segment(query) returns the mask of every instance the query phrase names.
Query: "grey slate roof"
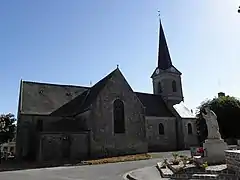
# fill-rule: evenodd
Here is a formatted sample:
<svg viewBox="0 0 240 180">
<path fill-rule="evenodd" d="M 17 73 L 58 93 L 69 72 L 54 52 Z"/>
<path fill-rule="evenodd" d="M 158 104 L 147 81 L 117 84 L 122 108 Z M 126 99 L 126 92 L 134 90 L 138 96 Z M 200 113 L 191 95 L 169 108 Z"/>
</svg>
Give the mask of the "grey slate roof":
<svg viewBox="0 0 240 180">
<path fill-rule="evenodd" d="M 89 88 L 87 87 L 80 86 L 64 85 L 34 82 L 24 81 L 23 81 L 21 82 L 20 91 L 20 95 L 21 97 L 19 105 L 20 106 L 20 110 L 22 114 L 38 114 L 45 115 L 50 113 L 59 108 L 64 104 L 68 102 L 76 97 Z"/>
<path fill-rule="evenodd" d="M 21 90 L 22 94 L 22 99 L 20 103 L 21 113 L 32 114 L 41 114 L 55 116 L 73 116 L 83 112 L 87 110 L 92 103 L 96 98 L 99 93 L 116 71 L 120 70 L 117 68 L 93 86 L 91 88 L 89 87 L 76 86 L 51 84 L 32 82 L 23 81 Z M 147 116 L 168 117 L 175 117 L 172 113 L 167 107 L 160 95 L 148 94 L 147 93 L 135 92 L 139 99 L 145 107 L 145 112 Z"/>
<path fill-rule="evenodd" d="M 107 82 L 113 75 L 113 74 L 119 69 L 117 68 L 93 86 L 71 101 L 67 103 L 55 111 L 50 114 L 53 116 L 73 116 L 85 111 L 86 110 L 88 109 L 91 104 L 96 98 L 99 93 L 106 84 Z"/>
<path fill-rule="evenodd" d="M 152 77 L 158 74 L 154 73 L 156 72 L 156 69 L 160 69 L 160 73 L 162 71 L 167 72 L 176 73 L 181 75 L 181 73 L 172 63 L 170 55 L 169 50 L 166 39 L 162 25 L 161 21 L 160 20 L 159 35 L 159 39 L 158 56 L 158 63 L 156 68 L 151 76 Z"/>
<path fill-rule="evenodd" d="M 161 22 L 160 23 L 159 40 L 159 44 L 158 61 L 158 65 L 159 69 L 165 70 L 171 67 L 172 65 L 172 63 L 170 55 L 167 44 L 165 36 Z"/>
<path fill-rule="evenodd" d="M 174 117 L 174 116 L 170 110 L 169 110 L 164 101 L 160 95 L 150 94 L 138 92 L 136 92 L 136 94 L 145 107 L 146 108 L 145 110 L 146 116 L 166 117 Z"/>
</svg>

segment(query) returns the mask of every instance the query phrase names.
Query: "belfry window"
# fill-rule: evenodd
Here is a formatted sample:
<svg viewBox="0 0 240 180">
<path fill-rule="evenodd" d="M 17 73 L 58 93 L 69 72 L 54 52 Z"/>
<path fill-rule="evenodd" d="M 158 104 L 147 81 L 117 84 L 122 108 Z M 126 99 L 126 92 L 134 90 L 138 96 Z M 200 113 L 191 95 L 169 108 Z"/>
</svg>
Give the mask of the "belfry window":
<svg viewBox="0 0 240 180">
<path fill-rule="evenodd" d="M 162 93 L 162 87 L 161 82 L 158 82 L 158 85 L 157 90 L 159 94 Z"/>
<path fill-rule="evenodd" d="M 164 133 L 164 127 L 162 123 L 160 123 L 159 126 L 159 133 L 160 135 L 164 135 L 165 131 Z"/>
<path fill-rule="evenodd" d="M 114 133 L 125 133 L 125 119 L 124 115 L 125 117 L 124 110 L 124 104 L 120 99 L 116 99 L 113 104 L 114 118 Z"/>
<path fill-rule="evenodd" d="M 172 90 L 173 92 L 177 92 L 176 81 L 174 79 L 172 82 Z"/>
</svg>

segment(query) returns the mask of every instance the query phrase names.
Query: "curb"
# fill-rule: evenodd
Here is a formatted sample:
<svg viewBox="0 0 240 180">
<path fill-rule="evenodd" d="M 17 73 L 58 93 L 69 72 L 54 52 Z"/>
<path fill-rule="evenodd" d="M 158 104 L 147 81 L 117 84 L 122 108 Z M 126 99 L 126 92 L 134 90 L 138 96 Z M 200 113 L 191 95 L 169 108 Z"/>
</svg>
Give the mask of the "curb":
<svg viewBox="0 0 240 180">
<path fill-rule="evenodd" d="M 158 162 L 156 166 L 155 166 L 159 172 L 159 173 L 162 179 L 163 178 L 172 178 L 172 175 L 168 174 L 164 174 L 161 169 L 161 163 L 163 162 Z"/>
<path fill-rule="evenodd" d="M 130 173 L 126 175 L 126 178 L 130 180 L 139 180 L 137 178 L 131 175 L 130 174 Z"/>
<path fill-rule="evenodd" d="M 157 163 L 156 167 L 159 172 L 161 177 L 164 177 L 164 175 L 161 170 L 161 167 L 160 163 Z"/>
<path fill-rule="evenodd" d="M 155 167 L 156 169 L 156 166 L 146 166 L 141 168 L 135 169 L 124 174 L 123 177 L 125 180 L 142 180 L 138 178 L 136 176 L 132 175 L 133 172 L 139 169 L 142 169 L 150 167 Z"/>
</svg>

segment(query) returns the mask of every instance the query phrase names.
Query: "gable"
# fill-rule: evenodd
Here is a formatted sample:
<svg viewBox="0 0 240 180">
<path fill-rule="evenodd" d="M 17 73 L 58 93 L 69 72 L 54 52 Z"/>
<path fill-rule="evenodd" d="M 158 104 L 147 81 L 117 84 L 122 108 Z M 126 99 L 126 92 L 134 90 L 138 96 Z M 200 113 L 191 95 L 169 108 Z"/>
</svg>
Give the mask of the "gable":
<svg viewBox="0 0 240 180">
<path fill-rule="evenodd" d="M 90 106 L 94 101 L 97 97 L 99 93 L 105 86 L 108 81 L 113 75 L 117 70 L 118 69 L 116 69 L 109 74 L 98 82 L 93 86 L 85 91 L 81 94 L 76 97 L 72 100 L 65 104 L 61 107 L 55 111 L 50 114 L 53 116 L 74 116 L 83 112 L 89 109 Z"/>
<path fill-rule="evenodd" d="M 70 101 L 88 89 L 88 87 L 78 86 L 66 85 L 62 85 L 43 83 L 24 81 L 23 81 L 21 87 L 22 85 L 20 92 L 21 97 L 21 101 L 19 106 L 21 115 L 22 114 L 39 114 L 46 115 L 61 107 L 64 104 Z"/>
<path fill-rule="evenodd" d="M 138 97 L 142 103 L 145 107 L 145 112 L 146 116 L 166 117 L 175 117 L 171 111 L 172 110 L 169 110 L 164 101 L 160 95 L 150 94 L 138 92 L 135 92 Z"/>
<path fill-rule="evenodd" d="M 111 80 L 119 82 L 124 82 L 127 87 L 128 88 L 132 91 L 134 96 L 135 96 L 135 94 L 132 90 L 130 86 L 127 82 L 120 70 L 117 68 L 105 77 L 98 82 L 93 86 L 72 100 L 65 104 L 61 107 L 55 111 L 50 114 L 53 116 L 75 116 L 88 110 L 89 110 L 90 106 L 94 103 L 99 95 L 104 89 L 109 82 Z M 140 104 L 141 102 L 137 96 L 136 96 L 139 101 Z"/>
</svg>

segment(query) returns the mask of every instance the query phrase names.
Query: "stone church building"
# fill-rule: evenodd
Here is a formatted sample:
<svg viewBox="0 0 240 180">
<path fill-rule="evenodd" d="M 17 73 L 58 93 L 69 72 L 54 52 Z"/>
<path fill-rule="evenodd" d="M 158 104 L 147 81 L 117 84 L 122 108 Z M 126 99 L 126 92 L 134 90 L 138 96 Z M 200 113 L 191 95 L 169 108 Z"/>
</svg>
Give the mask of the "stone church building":
<svg viewBox="0 0 240 180">
<path fill-rule="evenodd" d="M 18 118 L 16 150 L 17 157 L 21 159 L 28 159 L 41 161 L 69 159 L 74 160 L 129 154 L 144 153 L 151 151 L 165 151 L 185 149 L 198 144 L 195 123 L 196 119 L 192 112 L 186 108 L 183 102 L 183 95 L 181 79 L 181 73 L 172 63 L 163 29 L 160 22 L 159 41 L 158 64 L 151 76 L 153 85 L 153 93 L 135 92 L 128 83 L 118 67 L 101 80 L 91 87 L 53 84 L 24 81 L 20 81 L 20 89 L 18 111 Z"/>
</svg>

